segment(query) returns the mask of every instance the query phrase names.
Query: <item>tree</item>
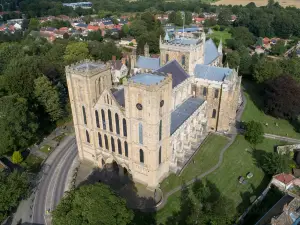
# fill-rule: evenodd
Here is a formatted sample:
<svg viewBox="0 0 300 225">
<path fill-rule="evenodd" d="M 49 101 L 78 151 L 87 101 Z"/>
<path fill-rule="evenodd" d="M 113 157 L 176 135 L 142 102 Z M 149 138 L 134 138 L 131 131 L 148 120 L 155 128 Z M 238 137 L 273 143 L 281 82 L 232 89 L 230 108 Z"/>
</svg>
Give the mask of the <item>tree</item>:
<svg viewBox="0 0 300 225">
<path fill-rule="evenodd" d="M 285 53 L 286 49 L 285 42 L 282 40 L 278 40 L 280 41 L 277 41 L 275 45 L 272 46 L 271 50 L 273 54 L 278 55 L 283 55 L 281 54 Z"/>
<path fill-rule="evenodd" d="M 183 16 L 181 11 L 177 11 L 176 14 L 175 25 L 180 26 L 184 25 L 183 24 Z"/>
<path fill-rule="evenodd" d="M 2 222 L 11 211 L 17 207 L 21 199 L 27 196 L 29 185 L 28 178 L 26 174 L 15 171 L 13 172 L 8 174 L 4 172 L 0 172 L 0 222 Z"/>
<path fill-rule="evenodd" d="M 246 124 L 245 139 L 251 144 L 255 146 L 258 144 L 263 142 L 264 136 L 263 138 L 264 132 L 263 127 L 261 123 L 253 121 L 251 121 L 247 123 Z"/>
<path fill-rule="evenodd" d="M 40 26 L 40 24 L 39 20 L 35 18 L 31 18 L 29 23 L 28 28 L 30 30 L 39 30 Z"/>
<path fill-rule="evenodd" d="M 124 24 L 121 29 L 124 35 L 127 36 L 129 33 L 129 26 L 126 24 Z"/>
<path fill-rule="evenodd" d="M 240 60 L 239 69 L 239 73 L 245 76 L 250 76 L 252 72 L 251 70 L 252 64 L 252 59 L 248 52 L 247 51 L 243 51 L 243 53 L 240 53 Z"/>
<path fill-rule="evenodd" d="M 231 18 L 231 13 L 229 9 L 225 8 L 223 9 L 221 9 L 219 14 L 218 17 L 218 24 L 221 25 L 228 26 L 230 24 Z"/>
<path fill-rule="evenodd" d="M 13 155 L 12 156 L 12 161 L 14 164 L 18 164 L 22 162 L 23 160 L 23 158 L 20 151 L 14 151 Z"/>
<path fill-rule="evenodd" d="M 34 92 L 35 96 L 40 104 L 44 107 L 45 110 L 49 115 L 52 121 L 56 121 L 61 118 L 62 118 L 63 114 L 63 111 L 59 96 L 59 92 L 58 91 L 51 83 L 46 76 L 42 76 L 34 80 Z"/>
<path fill-rule="evenodd" d="M 130 28 L 130 32 L 129 30 L 130 35 L 131 35 L 137 38 L 139 36 L 146 33 L 147 31 L 147 26 L 145 22 L 146 21 L 140 20 L 135 20 L 131 23 Z"/>
<path fill-rule="evenodd" d="M 99 224 L 114 225 L 127 225 L 132 221 L 133 217 L 133 212 L 126 207 L 126 200 L 118 196 L 106 185 L 98 183 L 99 184 L 81 186 L 80 188 L 70 191 L 67 196 L 63 198 L 53 213 L 53 225 L 66 224 L 78 224 L 95 225 Z"/>
<path fill-rule="evenodd" d="M 192 23 L 192 13 L 190 12 L 185 12 L 185 24 L 188 25 Z"/>
<path fill-rule="evenodd" d="M 65 62 L 69 64 L 72 63 L 89 58 L 88 44 L 84 42 L 71 42 L 73 43 L 69 43 L 66 48 L 64 58 Z"/>
<path fill-rule="evenodd" d="M 291 165 L 293 165 L 294 164 L 289 155 L 287 154 L 280 154 L 276 152 L 272 152 L 274 153 L 269 153 L 263 156 L 261 162 L 261 167 L 267 174 L 272 175 L 282 173 L 284 172 L 287 173 L 291 172 Z"/>
<path fill-rule="evenodd" d="M 265 106 L 265 112 L 273 116 L 290 120 L 296 120 L 300 113 L 300 103 L 299 99 L 300 93 L 300 84 L 292 76 L 288 75 L 283 75 L 285 76 L 280 76 L 272 80 L 268 81 L 265 90 L 264 98 Z"/>
<path fill-rule="evenodd" d="M 38 126 L 35 115 L 29 110 L 28 105 L 26 99 L 18 97 L 16 94 L 11 96 L 5 96 L 0 99 L 0 155 L 17 150 L 22 149 L 30 145 L 34 141 L 36 133 Z"/>
<path fill-rule="evenodd" d="M 112 59 L 112 56 L 116 56 L 117 60 L 121 58 L 121 52 L 113 42 L 109 42 L 101 43 L 94 41 L 93 42 L 89 42 L 89 50 L 94 59 L 100 59 L 105 62 L 106 62 Z"/>
<path fill-rule="evenodd" d="M 100 43 L 103 39 L 101 30 L 96 30 L 98 31 L 92 31 L 88 33 L 87 40 L 96 41 L 100 41 Z"/>
<path fill-rule="evenodd" d="M 244 27 L 235 27 L 231 29 L 232 37 L 233 35 L 234 39 L 242 43 L 247 47 L 254 44 L 254 35 L 250 32 L 249 32 L 248 28 Z"/>
<path fill-rule="evenodd" d="M 254 75 L 253 73 L 254 78 L 257 82 L 261 83 L 268 80 L 273 79 L 281 75 L 282 71 L 282 70 L 278 62 L 270 60 L 266 59 L 259 60 L 257 64 L 255 64 L 254 71 Z"/>
<path fill-rule="evenodd" d="M 227 62 L 230 68 L 235 68 L 235 69 L 239 66 L 240 62 L 240 57 L 238 52 L 236 51 L 231 52 L 227 53 L 225 62 L 227 65 Z"/>
<path fill-rule="evenodd" d="M 63 39 L 69 39 L 70 35 L 68 33 L 64 33 L 63 35 Z"/>
<path fill-rule="evenodd" d="M 171 23 L 175 23 L 176 19 L 176 13 L 177 12 L 173 11 L 168 15 L 168 22 Z"/>
</svg>

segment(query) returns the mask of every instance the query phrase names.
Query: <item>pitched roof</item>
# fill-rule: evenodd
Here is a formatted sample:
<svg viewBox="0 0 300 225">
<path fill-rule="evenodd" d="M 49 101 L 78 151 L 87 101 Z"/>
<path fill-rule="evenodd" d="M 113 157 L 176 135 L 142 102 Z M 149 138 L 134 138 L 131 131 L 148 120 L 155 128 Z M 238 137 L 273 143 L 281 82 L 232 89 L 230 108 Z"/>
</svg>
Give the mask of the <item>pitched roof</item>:
<svg viewBox="0 0 300 225">
<path fill-rule="evenodd" d="M 295 179 L 296 178 L 292 175 L 290 174 L 280 173 L 282 174 L 275 175 L 274 178 L 281 182 L 285 184 L 289 184 L 291 181 Z"/>
<path fill-rule="evenodd" d="M 195 77 L 198 78 L 205 79 L 213 81 L 224 81 L 225 77 L 229 75 L 233 72 L 233 70 L 229 68 L 216 67 L 207 65 L 198 64 L 195 66 L 194 73 Z"/>
<path fill-rule="evenodd" d="M 198 98 L 191 97 L 185 101 L 174 110 L 171 114 L 171 119 L 170 134 L 172 135 L 188 118 L 202 105 L 205 100 Z"/>
<path fill-rule="evenodd" d="M 162 67 L 157 70 L 157 72 L 171 73 L 172 75 L 172 86 L 173 88 L 180 84 L 181 83 L 186 79 L 189 77 L 189 76 L 180 65 L 176 60 L 173 60 L 171 61 Z"/>
<path fill-rule="evenodd" d="M 210 39 L 205 42 L 204 59 L 204 64 L 207 65 L 211 63 L 218 57 L 219 57 L 218 49 L 217 48 L 215 44 L 212 39 Z"/>
<path fill-rule="evenodd" d="M 147 57 L 143 56 L 139 56 L 139 58 L 138 58 L 136 66 L 139 68 L 147 69 L 156 70 L 160 68 L 160 60 L 156 58 Z"/>
<path fill-rule="evenodd" d="M 116 100 L 119 104 L 120 106 L 125 107 L 125 101 L 124 92 L 124 88 L 121 89 L 116 91 L 112 93 Z"/>
<path fill-rule="evenodd" d="M 111 63 L 112 68 L 116 70 L 120 70 L 122 66 L 123 65 L 122 60 L 112 60 Z"/>
<path fill-rule="evenodd" d="M 153 74 L 147 73 L 142 73 L 131 77 L 129 80 L 134 82 L 137 83 L 143 84 L 148 86 L 154 84 L 161 82 L 165 77 L 166 76 Z"/>
</svg>

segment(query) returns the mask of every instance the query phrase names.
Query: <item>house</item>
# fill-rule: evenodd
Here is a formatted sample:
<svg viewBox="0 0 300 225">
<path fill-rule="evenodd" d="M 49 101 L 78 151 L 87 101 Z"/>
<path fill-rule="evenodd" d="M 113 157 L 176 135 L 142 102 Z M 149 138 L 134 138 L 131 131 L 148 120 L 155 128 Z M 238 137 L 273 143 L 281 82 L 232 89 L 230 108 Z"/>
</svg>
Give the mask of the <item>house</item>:
<svg viewBox="0 0 300 225">
<path fill-rule="evenodd" d="M 126 65 L 126 59 L 124 58 L 121 59 L 123 60 L 116 60 L 115 56 L 113 56 L 113 58 L 111 62 L 111 72 L 113 80 L 113 83 L 119 83 L 122 78 L 127 76 L 128 72 L 128 67 Z"/>
<path fill-rule="evenodd" d="M 122 38 L 119 43 L 119 45 L 123 46 L 127 46 L 131 44 L 129 43 L 132 43 L 134 47 L 135 46 L 137 45 L 136 39 L 132 38 L 133 37 L 129 37 L 127 38 Z"/>
<path fill-rule="evenodd" d="M 74 23 L 74 27 L 76 30 L 80 30 L 78 29 L 82 30 L 86 30 L 88 26 L 87 24 L 81 23 Z"/>
<path fill-rule="evenodd" d="M 194 20 L 196 24 L 203 24 L 205 20 L 205 18 L 195 17 Z"/>
<path fill-rule="evenodd" d="M 271 181 L 272 184 L 280 189 L 280 190 L 285 191 L 295 186 L 298 186 L 300 182 L 298 181 L 300 181 L 297 177 L 296 179 L 292 174 L 281 173 L 281 174 L 274 175 Z"/>
<path fill-rule="evenodd" d="M 95 31 L 100 30 L 100 27 L 98 26 L 88 25 L 87 28 L 88 31 Z"/>
</svg>

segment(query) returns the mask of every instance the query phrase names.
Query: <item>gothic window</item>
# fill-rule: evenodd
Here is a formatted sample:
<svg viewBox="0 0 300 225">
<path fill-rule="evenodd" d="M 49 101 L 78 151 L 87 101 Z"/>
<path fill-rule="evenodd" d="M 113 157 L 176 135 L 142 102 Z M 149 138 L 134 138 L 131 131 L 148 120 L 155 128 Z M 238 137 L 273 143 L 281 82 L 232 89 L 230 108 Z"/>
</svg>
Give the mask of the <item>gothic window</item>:
<svg viewBox="0 0 300 225">
<path fill-rule="evenodd" d="M 111 137 L 111 143 L 112 151 L 115 152 L 115 145 L 113 137 Z"/>
<path fill-rule="evenodd" d="M 99 117 L 98 111 L 96 110 L 95 110 L 96 124 L 97 127 L 100 128 Z"/>
<path fill-rule="evenodd" d="M 118 141 L 118 152 L 121 156 L 122 154 L 122 148 L 120 139 L 118 139 L 117 143 Z"/>
<path fill-rule="evenodd" d="M 105 117 L 105 113 L 103 109 L 101 111 L 102 121 L 102 125 L 104 130 L 106 130 L 106 124 Z"/>
<path fill-rule="evenodd" d="M 162 135 L 162 120 L 160 120 L 159 129 L 159 141 L 161 141 Z"/>
<path fill-rule="evenodd" d="M 106 134 L 104 135 L 105 143 L 105 147 L 108 151 L 109 150 L 108 139 Z"/>
<path fill-rule="evenodd" d="M 101 147 L 103 147 L 102 142 L 102 138 L 100 133 L 98 131 L 98 137 L 99 147 L 103 148 Z"/>
<path fill-rule="evenodd" d="M 216 118 L 216 109 L 213 109 L 212 116 L 212 118 Z"/>
<path fill-rule="evenodd" d="M 186 61 L 185 55 L 182 55 L 181 60 L 182 67 L 183 66 L 185 66 L 185 59 Z"/>
<path fill-rule="evenodd" d="M 139 143 L 142 144 L 143 144 L 143 126 L 140 122 L 139 124 Z"/>
<path fill-rule="evenodd" d="M 127 129 L 126 120 L 127 119 L 123 118 L 123 134 L 126 138 L 127 136 Z"/>
<path fill-rule="evenodd" d="M 89 144 L 90 142 L 90 137 L 88 131 L 86 129 L 86 140 Z"/>
<path fill-rule="evenodd" d="M 86 107 L 82 106 L 82 110 L 83 114 L 84 124 L 87 124 L 87 121 L 85 108 Z"/>
<path fill-rule="evenodd" d="M 108 113 L 109 127 L 110 131 L 113 132 L 112 119 L 111 115 L 111 111 L 109 110 L 108 109 Z"/>
<path fill-rule="evenodd" d="M 116 112 L 115 117 L 116 129 L 116 133 L 119 134 L 120 134 L 119 120 L 119 117 L 117 113 Z"/>
<path fill-rule="evenodd" d="M 124 141 L 125 155 L 127 158 L 128 156 L 128 145 L 126 141 Z"/>
<path fill-rule="evenodd" d="M 219 94 L 219 89 L 215 89 L 214 96 L 214 98 L 218 98 Z"/>
<path fill-rule="evenodd" d="M 169 60 L 169 54 L 166 54 L 166 62 L 170 61 Z"/>
<path fill-rule="evenodd" d="M 207 87 L 203 87 L 203 96 L 206 96 L 207 94 Z"/>
<path fill-rule="evenodd" d="M 140 158 L 140 162 L 143 163 L 144 163 L 144 153 L 142 149 L 139 150 Z"/>
<path fill-rule="evenodd" d="M 107 94 L 107 104 L 109 104 L 109 96 Z"/>
<path fill-rule="evenodd" d="M 158 158 L 159 162 L 159 166 L 161 163 L 161 146 L 159 149 L 159 160 Z"/>
</svg>

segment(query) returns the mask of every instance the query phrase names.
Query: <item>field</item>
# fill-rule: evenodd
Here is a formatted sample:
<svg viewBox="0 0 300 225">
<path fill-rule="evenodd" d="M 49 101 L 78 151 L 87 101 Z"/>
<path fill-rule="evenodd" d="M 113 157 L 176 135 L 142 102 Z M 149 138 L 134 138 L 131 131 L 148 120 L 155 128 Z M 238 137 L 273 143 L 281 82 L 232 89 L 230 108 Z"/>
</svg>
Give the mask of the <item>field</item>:
<svg viewBox="0 0 300 225">
<path fill-rule="evenodd" d="M 214 3 L 212 4 L 219 5 L 230 5 L 228 4 L 235 5 L 246 5 L 250 3 L 250 2 L 254 2 L 256 5 L 257 6 L 263 6 L 267 5 L 268 1 L 269 0 L 222 0 Z M 279 4 L 284 7 L 289 6 L 294 6 L 298 8 L 300 8 L 300 1 L 296 0 L 278 0 Z"/>
<path fill-rule="evenodd" d="M 279 141 L 270 139 L 265 139 L 263 143 L 257 146 L 258 152 L 251 152 L 251 145 L 243 138 L 245 137 L 239 135 L 234 142 L 225 153 L 222 165 L 214 172 L 206 177 L 206 178 L 216 185 L 221 194 L 222 194 L 233 201 L 237 212 L 239 214 L 245 210 L 261 193 L 266 187 L 271 178 L 264 175 L 264 172 L 257 166 L 256 161 L 257 157 L 261 157 L 266 152 L 272 152 L 275 146 L 281 143 Z M 168 217 L 172 215 L 173 212 L 179 209 L 180 201 L 180 191 L 171 196 L 163 209 L 157 212 L 158 222 L 164 223 Z M 240 184 L 237 177 L 241 176 L 246 177 L 247 172 L 251 172 L 254 176 L 250 179 L 247 179 L 247 184 Z M 206 159 L 203 159 L 199 164 L 204 163 Z"/>
</svg>

